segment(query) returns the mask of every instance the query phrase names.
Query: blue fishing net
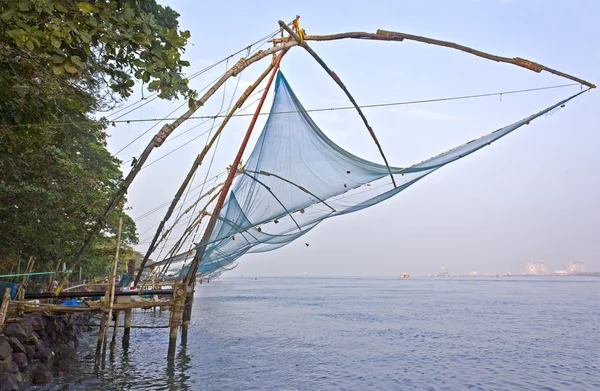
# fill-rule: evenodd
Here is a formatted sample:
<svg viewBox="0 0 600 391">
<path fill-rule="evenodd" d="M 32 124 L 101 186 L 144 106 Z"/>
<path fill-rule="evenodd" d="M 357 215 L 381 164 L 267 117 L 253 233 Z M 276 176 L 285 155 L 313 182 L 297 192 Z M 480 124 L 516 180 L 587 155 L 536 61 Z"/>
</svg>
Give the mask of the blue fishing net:
<svg viewBox="0 0 600 391">
<path fill-rule="evenodd" d="M 201 261 L 198 272 L 205 275 L 222 271 L 244 254 L 269 251 L 285 246 L 308 232 L 325 219 L 362 210 L 394 196 L 419 180 L 443 166 L 466 156 L 484 147 L 544 114 L 556 109 L 579 94 L 573 96 L 526 118 L 426 160 L 408 167 L 390 167 L 397 186 L 393 186 L 387 166 L 362 159 L 344 150 L 327 137 L 306 112 L 280 71 L 276 80 L 274 101 L 266 124 L 248 160 L 238 169 L 240 173 L 219 215 L 214 231 L 208 240 L 195 246 L 201 251 Z M 185 274 L 194 252 L 188 252 L 161 262 L 180 263 L 180 274 Z"/>
</svg>

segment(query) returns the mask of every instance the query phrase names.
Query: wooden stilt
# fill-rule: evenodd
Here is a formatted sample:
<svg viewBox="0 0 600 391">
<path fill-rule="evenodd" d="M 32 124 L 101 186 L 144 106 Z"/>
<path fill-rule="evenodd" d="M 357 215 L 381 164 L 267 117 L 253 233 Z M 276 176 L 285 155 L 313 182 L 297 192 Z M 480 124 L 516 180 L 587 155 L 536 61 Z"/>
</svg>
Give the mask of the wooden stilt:
<svg viewBox="0 0 600 391">
<path fill-rule="evenodd" d="M 129 347 L 130 337 L 130 331 L 132 323 L 132 309 L 128 309 L 124 311 L 124 330 L 122 342 L 123 348 L 126 349 Z M 135 260 L 131 259 L 128 263 L 128 273 L 131 281 L 133 280 L 135 272 Z M 155 311 L 155 306 L 154 309 Z"/>
<path fill-rule="evenodd" d="M 6 288 L 3 296 L 2 303 L 0 307 L 0 330 L 1 330 L 4 324 L 6 317 L 10 300 L 10 288 Z"/>
<path fill-rule="evenodd" d="M 120 241 L 121 237 L 122 223 L 122 217 L 120 217 L 119 220 L 117 239 L 115 257 L 110 277 L 109 278 L 109 289 L 108 314 L 108 322 L 110 322 L 112 315 L 115 297 L 116 274 L 117 272 L 119 257 Z M 109 337 L 108 336 L 108 331 L 109 327 L 105 327 L 105 338 Z"/>
<path fill-rule="evenodd" d="M 98 363 L 100 359 L 104 337 L 104 329 L 107 322 L 107 316 L 106 312 L 103 312 L 101 317 L 101 321 L 99 326 L 99 330 L 97 338 L 96 357 L 96 363 Z"/>
<path fill-rule="evenodd" d="M 170 304 L 170 311 L 169 326 L 170 330 L 169 339 L 168 358 L 174 357 L 177 339 L 178 329 L 182 322 L 186 292 L 182 284 L 176 284 Z"/>
<path fill-rule="evenodd" d="M 185 300 L 183 316 L 182 321 L 182 327 L 181 331 L 182 335 L 182 341 L 185 335 L 187 339 L 187 333 L 189 325 L 191 318 L 193 302 L 194 302 L 195 280 L 192 285 L 191 290 L 187 292 Z"/>
<path fill-rule="evenodd" d="M 118 311 L 118 309 L 115 313 L 115 317 L 113 329 L 113 333 L 112 337 L 111 344 L 115 344 L 116 342 L 116 338 L 119 324 L 120 316 L 121 311 Z"/>
</svg>

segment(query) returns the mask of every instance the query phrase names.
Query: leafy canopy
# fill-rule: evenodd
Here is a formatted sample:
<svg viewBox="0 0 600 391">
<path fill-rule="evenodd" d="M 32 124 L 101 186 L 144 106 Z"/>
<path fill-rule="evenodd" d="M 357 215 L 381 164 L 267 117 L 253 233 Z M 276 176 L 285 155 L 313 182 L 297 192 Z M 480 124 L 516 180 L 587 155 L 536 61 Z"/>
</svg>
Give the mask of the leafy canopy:
<svg viewBox="0 0 600 391">
<path fill-rule="evenodd" d="M 161 98 L 171 99 L 181 94 L 189 98 L 193 95 L 182 72 L 183 68 L 189 66 L 189 62 L 182 59 L 181 55 L 190 36 L 190 31 L 180 31 L 178 25 L 179 14 L 170 8 L 161 6 L 153 0 L 131 0 L 127 1 L 105 0 L 75 2 L 68 0 L 4 0 L 0 9 L 0 20 L 4 44 L 16 48 L 25 48 L 45 61 L 56 76 L 67 75 L 84 83 L 108 88 L 122 98 L 128 97 L 132 92 L 136 79 L 147 84 L 148 89 L 157 92 Z"/>
<path fill-rule="evenodd" d="M 0 271 L 16 273 L 18 260 L 36 256 L 36 270 L 54 270 L 57 260 L 69 261 L 123 179 L 118 160 L 106 148 L 106 123 L 95 119 L 93 114 L 110 106 L 130 95 L 137 79 L 162 98 L 172 99 L 180 95 L 194 97 L 181 70 L 190 64 L 180 58 L 190 34 L 179 30 L 176 12 L 151 0 L 95 1 L 40 0 L 5 0 L 0 3 Z M 122 257 L 140 258 L 130 246 L 138 242 L 135 224 L 121 204 L 109 218 L 108 223 L 93 247 L 83 258 L 83 274 L 88 277 L 105 275 L 114 257 L 118 217 L 123 216 Z"/>
</svg>

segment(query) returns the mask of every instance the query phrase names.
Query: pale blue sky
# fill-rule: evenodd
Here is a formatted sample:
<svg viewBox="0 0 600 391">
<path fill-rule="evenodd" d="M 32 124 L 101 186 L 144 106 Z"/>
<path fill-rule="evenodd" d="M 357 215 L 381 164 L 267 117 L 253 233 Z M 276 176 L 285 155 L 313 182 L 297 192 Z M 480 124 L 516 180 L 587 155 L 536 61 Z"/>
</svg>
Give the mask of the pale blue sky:
<svg viewBox="0 0 600 391">
<path fill-rule="evenodd" d="M 387 275 L 437 273 L 443 264 L 452 272 L 523 272 L 525 261 L 544 259 L 552 271 L 570 260 L 585 259 L 589 269 L 600 270 L 600 152 L 600 127 L 596 116 L 600 103 L 597 90 L 589 92 L 551 116 L 546 116 L 470 157 L 442 169 L 387 202 L 358 213 L 326 221 L 301 240 L 277 251 L 243 257 L 234 275 Z M 184 57 L 192 62 L 191 74 L 277 29 L 277 19 L 291 20 L 298 13 L 307 33 L 323 34 L 350 31 L 374 32 L 379 28 L 448 40 L 507 57 L 523 57 L 600 84 L 599 26 L 600 1 L 464 1 L 381 1 L 225 2 L 161 1 L 181 13 L 181 26 L 192 31 L 191 45 Z M 449 49 L 411 42 L 340 41 L 310 44 L 340 76 L 360 104 L 368 104 L 463 95 L 564 84 L 570 82 L 547 73 L 538 74 L 511 65 L 499 64 Z M 504 126 L 579 91 L 579 86 L 527 94 L 365 110 L 392 165 L 405 166 Z M 134 218 L 171 199 L 207 138 L 203 136 L 142 172 L 128 192 Z M 283 60 L 282 69 L 305 108 L 348 105 L 344 95 L 307 53 L 296 47 Z M 355 111 L 313 114 L 320 127 L 336 142 L 356 155 L 379 162 L 381 158 Z M 211 171 L 215 175 L 231 163 L 249 118 L 238 118 L 225 131 Z M 112 130 L 109 146 L 114 153 L 149 127 L 148 123 L 122 124 Z M 126 116 L 131 119 L 161 117 L 181 103 L 156 101 Z M 154 150 L 150 162 L 208 129 L 209 122 Z M 241 74 L 238 95 L 267 66 L 263 61 Z M 118 156 L 126 160 L 142 151 L 158 126 Z M 194 88 L 202 88 L 226 69 L 224 64 L 192 82 Z M 221 90 L 197 115 L 210 115 L 218 111 L 223 96 Z M 141 233 L 161 219 L 165 209 L 137 222 Z M 227 106 L 237 79 L 228 83 L 225 97 Z M 196 120 L 182 126 L 174 136 L 201 122 Z M 198 174 L 197 185 L 206 174 L 206 164 Z M 259 122 L 253 140 L 265 123 Z M 151 230 L 141 236 L 145 239 L 154 234 Z"/>
</svg>

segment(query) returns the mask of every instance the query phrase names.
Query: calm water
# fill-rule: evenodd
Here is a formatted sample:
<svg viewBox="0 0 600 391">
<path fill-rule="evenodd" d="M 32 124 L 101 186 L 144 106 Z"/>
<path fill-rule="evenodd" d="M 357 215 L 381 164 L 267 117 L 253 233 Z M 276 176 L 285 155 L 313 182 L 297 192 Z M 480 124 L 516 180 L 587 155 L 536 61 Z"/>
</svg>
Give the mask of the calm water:
<svg viewBox="0 0 600 391">
<path fill-rule="evenodd" d="M 407 280 L 358 278 L 233 278 L 198 285 L 192 322 L 186 346 L 179 347 L 175 363 L 169 367 L 166 359 L 168 332 L 164 329 L 133 329 L 130 350 L 124 351 L 119 343 L 112 354 L 108 353 L 104 369 L 96 374 L 93 369 L 93 359 L 85 359 L 81 369 L 60 380 L 52 389 L 69 382 L 74 389 L 95 389 L 78 384 L 82 378 L 99 377 L 97 390 L 490 390 L 600 390 L 600 279 L 595 278 L 412 278 Z M 168 324 L 168 313 L 134 313 L 134 324 Z M 95 335 L 85 338 L 93 345 Z"/>
</svg>

